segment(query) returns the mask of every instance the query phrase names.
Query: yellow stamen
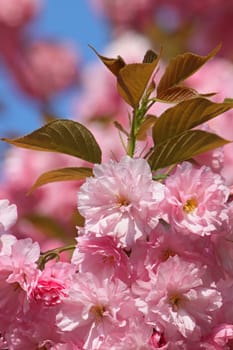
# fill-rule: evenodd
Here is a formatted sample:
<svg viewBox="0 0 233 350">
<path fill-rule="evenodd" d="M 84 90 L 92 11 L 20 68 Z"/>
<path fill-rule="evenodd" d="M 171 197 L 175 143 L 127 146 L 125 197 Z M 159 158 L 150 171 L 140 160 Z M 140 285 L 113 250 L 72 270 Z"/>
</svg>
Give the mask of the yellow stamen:
<svg viewBox="0 0 233 350">
<path fill-rule="evenodd" d="M 104 315 L 104 313 L 106 310 L 106 308 L 102 305 L 93 305 L 90 310 L 90 312 L 94 315 L 96 320 L 99 321 L 101 321 Z"/>
<path fill-rule="evenodd" d="M 181 295 L 177 294 L 173 294 L 173 295 L 169 297 L 169 303 L 171 304 L 174 311 L 177 311 L 181 304 L 183 299 Z"/>
<path fill-rule="evenodd" d="M 168 260 L 169 257 L 172 257 L 176 255 L 176 253 L 169 248 L 168 248 L 162 252 L 162 260 L 164 263 L 167 259 Z"/>
<path fill-rule="evenodd" d="M 195 200 L 197 199 L 193 197 L 193 198 L 188 199 L 184 205 L 183 207 L 183 211 L 187 213 L 191 213 L 197 208 L 198 204 L 197 200 Z"/>
<path fill-rule="evenodd" d="M 104 255 L 102 258 L 102 259 L 104 263 L 109 263 L 107 264 L 113 265 L 115 261 L 114 256 L 110 255 L 111 256 Z"/>
<path fill-rule="evenodd" d="M 121 206 L 128 206 L 130 203 L 128 199 L 123 196 L 118 196 L 117 201 L 120 207 Z"/>
</svg>

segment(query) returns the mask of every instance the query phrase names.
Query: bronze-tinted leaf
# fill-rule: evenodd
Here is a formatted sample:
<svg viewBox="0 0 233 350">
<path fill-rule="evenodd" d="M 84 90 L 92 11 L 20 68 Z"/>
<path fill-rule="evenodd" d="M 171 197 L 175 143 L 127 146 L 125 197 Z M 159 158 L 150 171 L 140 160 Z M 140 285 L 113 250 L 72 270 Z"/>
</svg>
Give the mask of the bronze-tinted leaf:
<svg viewBox="0 0 233 350">
<path fill-rule="evenodd" d="M 176 86 L 160 92 L 159 99 L 157 96 L 156 100 L 167 103 L 179 103 L 179 102 L 194 98 L 195 98 L 200 95 L 199 94 L 196 90 L 188 87 L 182 86 Z"/>
<path fill-rule="evenodd" d="M 149 98 L 151 94 L 155 91 L 156 85 L 154 80 L 152 79 L 149 85 L 146 90 L 145 94 L 147 98 Z"/>
<path fill-rule="evenodd" d="M 117 129 L 128 137 L 129 137 L 129 134 L 119 122 L 115 121 L 113 123 L 114 125 Z"/>
<path fill-rule="evenodd" d="M 200 130 L 189 130 L 180 134 L 165 140 L 164 142 L 157 144 L 152 154 L 149 159 L 149 161 L 152 170 L 155 170 L 169 166 L 191 158 L 197 155 L 215 148 L 220 147 L 230 142 L 222 138 L 215 134 L 213 134 Z"/>
<path fill-rule="evenodd" d="M 147 132 L 155 123 L 157 119 L 157 117 L 153 115 L 147 115 L 144 120 L 139 129 L 136 136 L 136 139 L 141 141 L 145 140 L 147 136 Z"/>
<path fill-rule="evenodd" d="M 63 153 L 74 156 L 93 163 L 101 163 L 101 150 L 94 137 L 90 131 L 86 127 L 79 123 L 71 120 L 63 119 L 58 119 L 47 124 L 27 135 L 16 139 L 9 139 L 3 138 L 2 140 L 14 145 L 18 147 L 42 151 Z"/>
<path fill-rule="evenodd" d="M 136 63 L 128 64 L 119 71 L 117 78 L 117 84 L 118 90 L 123 99 L 130 105 L 134 108 L 137 108 L 147 86 L 150 79 L 159 60 L 159 56 L 155 60 L 150 63 Z"/>
<path fill-rule="evenodd" d="M 93 47 L 89 45 L 89 46 L 95 53 L 99 58 L 112 73 L 117 76 L 119 72 L 125 65 L 125 63 L 121 56 L 119 56 L 116 58 L 110 58 L 100 55 Z"/>
<path fill-rule="evenodd" d="M 158 58 L 158 55 L 152 50 L 148 50 L 144 56 L 143 61 L 143 63 L 151 63 Z"/>
<path fill-rule="evenodd" d="M 91 168 L 83 167 L 67 167 L 69 168 L 65 168 L 57 169 L 43 173 L 36 181 L 29 191 L 29 193 L 31 193 L 37 188 L 43 185 L 54 182 L 63 181 L 81 180 L 91 176 L 93 175 L 92 170 Z"/>
<path fill-rule="evenodd" d="M 220 48 L 218 45 L 208 56 L 201 56 L 191 53 L 185 53 L 177 56 L 170 61 L 159 83 L 157 91 L 157 97 L 160 98 L 160 94 L 164 91 L 179 84 L 182 81 L 189 77 L 208 61 L 211 58 L 215 55 Z"/>
<path fill-rule="evenodd" d="M 166 110 L 155 122 L 153 129 L 153 138 L 155 143 L 160 143 L 167 139 L 168 139 L 185 131 L 193 128 L 203 123 L 232 108 L 233 107 L 233 103 L 215 103 L 208 100 L 204 98 L 197 98 L 190 100 L 181 102 L 173 107 Z"/>
</svg>

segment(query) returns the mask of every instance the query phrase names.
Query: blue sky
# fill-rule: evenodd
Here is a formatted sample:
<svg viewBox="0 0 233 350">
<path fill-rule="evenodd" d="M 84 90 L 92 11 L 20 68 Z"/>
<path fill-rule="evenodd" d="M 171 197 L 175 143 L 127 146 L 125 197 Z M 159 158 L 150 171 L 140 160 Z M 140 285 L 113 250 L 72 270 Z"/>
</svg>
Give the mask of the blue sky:
<svg viewBox="0 0 233 350">
<path fill-rule="evenodd" d="M 77 47 L 77 52 L 81 52 L 82 59 L 86 62 L 97 59 L 88 46 L 90 44 L 100 51 L 103 49 L 109 38 L 109 29 L 104 20 L 94 14 L 87 0 L 44 0 L 43 10 L 37 19 L 30 28 L 31 34 L 39 38 L 56 38 L 60 40 L 67 40 Z M 27 133 L 40 126 L 39 112 L 36 104 L 19 93 L 10 79 L 8 74 L 3 67 L 0 67 L 1 80 L 0 81 L 0 103 L 5 107 L 1 110 L 0 129 L 0 137 L 10 136 L 11 132 L 16 132 L 21 135 Z M 60 95 L 54 100 L 55 111 L 57 115 L 70 117 L 71 109 L 71 102 L 77 92 L 73 91 L 68 93 Z"/>
</svg>

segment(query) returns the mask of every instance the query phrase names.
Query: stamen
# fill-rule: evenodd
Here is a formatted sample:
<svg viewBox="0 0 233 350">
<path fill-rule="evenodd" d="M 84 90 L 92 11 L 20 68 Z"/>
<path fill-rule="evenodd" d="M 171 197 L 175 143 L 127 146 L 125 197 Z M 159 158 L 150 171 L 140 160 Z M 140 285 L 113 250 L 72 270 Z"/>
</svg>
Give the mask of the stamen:
<svg viewBox="0 0 233 350">
<path fill-rule="evenodd" d="M 90 310 L 90 311 L 94 316 L 97 321 L 101 321 L 104 315 L 104 313 L 106 310 L 106 308 L 102 305 L 93 305 Z"/>
<path fill-rule="evenodd" d="M 125 206 L 123 207 L 127 207 L 130 203 L 129 200 L 125 197 L 121 195 L 120 194 L 117 198 L 117 202 L 120 207 Z"/>
<path fill-rule="evenodd" d="M 176 255 L 176 252 L 175 252 L 169 248 L 168 248 L 162 252 L 162 258 L 161 258 L 164 263 L 166 260 L 168 260 L 169 257 L 172 257 Z"/>
<path fill-rule="evenodd" d="M 193 197 L 193 198 L 188 199 L 184 205 L 183 207 L 183 211 L 187 213 L 191 213 L 197 208 L 198 204 L 197 200 L 195 200 L 197 199 Z"/>
<path fill-rule="evenodd" d="M 172 307 L 174 311 L 177 311 L 179 307 L 183 304 L 184 300 L 184 297 L 181 295 L 183 294 L 176 293 L 172 294 L 169 298 L 169 303 Z"/>
</svg>

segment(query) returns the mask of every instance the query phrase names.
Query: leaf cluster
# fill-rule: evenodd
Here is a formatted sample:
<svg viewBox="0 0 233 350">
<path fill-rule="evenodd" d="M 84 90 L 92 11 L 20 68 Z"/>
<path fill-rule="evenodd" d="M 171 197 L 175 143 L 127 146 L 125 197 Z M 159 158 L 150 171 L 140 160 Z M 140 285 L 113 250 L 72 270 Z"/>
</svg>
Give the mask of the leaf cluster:
<svg viewBox="0 0 233 350">
<path fill-rule="evenodd" d="M 160 80 L 156 85 L 155 80 L 156 75 L 155 71 L 158 66 L 161 54 L 157 54 L 151 50 L 147 51 L 142 62 L 126 64 L 122 57 L 110 58 L 101 55 L 93 48 L 98 57 L 116 78 L 116 85 L 120 95 L 134 110 L 130 119 L 129 131 L 127 131 L 116 121 L 115 126 L 128 137 L 127 152 L 130 156 L 134 156 L 135 146 L 138 140 L 145 140 L 149 129 L 152 131 L 154 145 L 144 157 L 148 159 L 152 171 L 176 164 L 211 149 L 225 145 L 228 141 L 215 134 L 197 129 L 197 127 L 233 107 L 233 99 L 227 99 L 221 103 L 214 103 L 208 99 L 213 93 L 203 95 L 192 88 L 186 86 L 182 83 L 215 55 L 219 47 L 206 56 L 201 56 L 191 53 L 186 53 L 175 57 L 168 64 Z M 40 151 L 64 153 L 81 159 L 91 163 L 101 163 L 101 150 L 93 134 L 83 125 L 75 121 L 64 119 L 56 119 L 27 135 L 14 139 L 3 138 L 2 140 L 16 146 Z M 69 180 L 81 180 L 92 175 L 92 166 L 86 167 L 73 167 L 53 170 L 42 174 L 32 187 L 30 192 L 43 185 L 51 182 Z M 172 103 L 172 106 L 158 117 L 149 113 L 149 109 L 156 102 Z"/>
</svg>

